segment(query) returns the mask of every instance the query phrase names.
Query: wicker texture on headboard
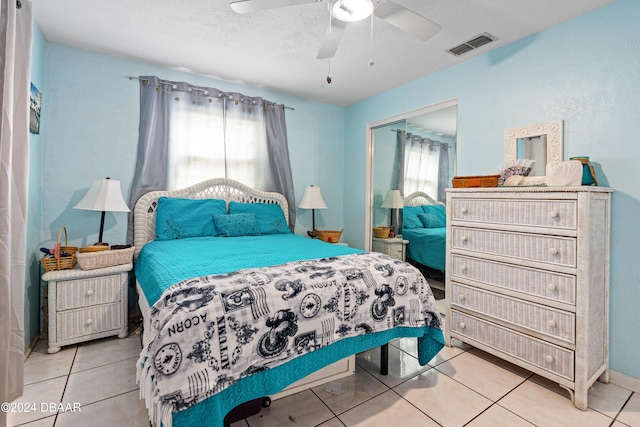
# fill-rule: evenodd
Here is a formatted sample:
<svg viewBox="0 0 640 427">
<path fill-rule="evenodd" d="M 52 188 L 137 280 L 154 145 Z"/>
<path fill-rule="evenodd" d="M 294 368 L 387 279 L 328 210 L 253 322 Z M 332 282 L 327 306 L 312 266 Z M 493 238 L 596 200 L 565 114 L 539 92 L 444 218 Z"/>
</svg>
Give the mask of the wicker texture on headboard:
<svg viewBox="0 0 640 427">
<path fill-rule="evenodd" d="M 404 202 L 405 206 L 412 206 L 433 205 L 444 205 L 444 203 L 438 201 L 432 198 L 427 194 L 418 190 L 417 192 L 412 193 L 404 198 Z"/>
<path fill-rule="evenodd" d="M 267 203 L 280 205 L 288 225 L 288 204 L 284 196 L 280 193 L 260 191 L 249 187 L 235 180 L 223 178 L 214 178 L 183 189 L 168 191 L 152 191 L 140 197 L 136 203 L 134 210 L 134 234 L 135 258 L 144 245 L 156 238 L 156 214 L 157 202 L 160 197 L 199 199 L 223 199 L 227 204 L 227 209 L 230 201 L 246 203 Z"/>
</svg>

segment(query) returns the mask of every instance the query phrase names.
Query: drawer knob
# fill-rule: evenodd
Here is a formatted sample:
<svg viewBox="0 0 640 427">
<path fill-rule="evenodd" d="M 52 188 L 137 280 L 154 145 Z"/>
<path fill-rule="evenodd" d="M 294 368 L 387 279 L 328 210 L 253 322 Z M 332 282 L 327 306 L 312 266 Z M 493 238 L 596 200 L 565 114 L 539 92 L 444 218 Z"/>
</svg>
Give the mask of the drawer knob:
<svg viewBox="0 0 640 427">
<path fill-rule="evenodd" d="M 460 267 L 462 272 L 466 272 L 468 269 L 469 268 L 465 265 L 463 265 Z"/>
<path fill-rule="evenodd" d="M 554 362 L 554 360 L 553 356 L 549 355 L 545 356 L 545 361 L 550 364 Z"/>
<path fill-rule="evenodd" d="M 92 324 L 93 324 L 93 319 L 90 318 L 86 320 L 86 325 L 88 326 Z"/>
<path fill-rule="evenodd" d="M 549 216 L 552 218 L 557 218 L 559 216 L 559 212 L 554 210 L 553 210 L 549 212 Z"/>
<path fill-rule="evenodd" d="M 553 255 L 557 255 L 559 252 L 560 251 L 556 248 L 550 248 L 549 250 L 549 254 Z"/>
<path fill-rule="evenodd" d="M 461 239 L 462 242 L 467 242 L 468 240 L 468 236 L 462 236 Z"/>
<path fill-rule="evenodd" d="M 461 293 L 460 295 L 459 293 L 459 300 L 461 301 L 465 301 L 466 299 L 466 295 Z"/>
<path fill-rule="evenodd" d="M 460 322 L 459 325 L 460 329 L 464 329 L 466 328 L 466 324 L 464 322 Z"/>
<path fill-rule="evenodd" d="M 468 209 L 469 211 L 468 207 L 463 207 L 461 210 L 462 213 L 464 214 L 468 213 Z"/>
<path fill-rule="evenodd" d="M 551 328 L 555 328 L 557 326 L 555 321 L 553 320 L 548 320 L 548 322 L 547 322 L 549 327 Z"/>
<path fill-rule="evenodd" d="M 554 283 L 551 283 L 547 284 L 547 289 L 551 291 L 555 291 L 557 288 L 557 287 Z"/>
<path fill-rule="evenodd" d="M 94 294 L 94 290 L 93 289 L 89 289 L 88 291 L 87 289 L 86 295 L 89 296 L 93 295 Z"/>
</svg>

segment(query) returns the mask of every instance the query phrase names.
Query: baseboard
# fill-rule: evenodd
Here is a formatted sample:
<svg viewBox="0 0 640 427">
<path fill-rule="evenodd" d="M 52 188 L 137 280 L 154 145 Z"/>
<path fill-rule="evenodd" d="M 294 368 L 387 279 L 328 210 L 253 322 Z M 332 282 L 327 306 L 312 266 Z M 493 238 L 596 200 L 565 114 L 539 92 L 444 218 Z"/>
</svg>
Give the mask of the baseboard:
<svg viewBox="0 0 640 427">
<path fill-rule="evenodd" d="M 29 356 L 30 355 L 37 344 L 40 338 L 41 337 L 39 333 L 38 333 L 32 337 L 30 342 L 26 349 L 25 350 L 25 362 Z"/>
<path fill-rule="evenodd" d="M 637 393 L 640 393 L 640 379 L 638 378 L 632 377 L 610 369 L 609 374 L 609 378 L 610 382 L 617 385 L 630 390 Z"/>
</svg>

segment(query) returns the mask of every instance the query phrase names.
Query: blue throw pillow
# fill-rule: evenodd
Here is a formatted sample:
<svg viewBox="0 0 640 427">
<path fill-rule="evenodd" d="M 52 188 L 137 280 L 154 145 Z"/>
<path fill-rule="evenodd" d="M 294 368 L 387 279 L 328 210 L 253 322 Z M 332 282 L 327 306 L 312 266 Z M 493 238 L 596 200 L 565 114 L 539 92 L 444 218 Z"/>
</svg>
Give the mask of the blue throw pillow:
<svg viewBox="0 0 640 427">
<path fill-rule="evenodd" d="M 408 229 L 423 228 L 423 224 L 418 215 L 424 213 L 422 207 L 418 206 L 404 206 L 403 209 L 403 228 Z"/>
<path fill-rule="evenodd" d="M 220 236 L 227 237 L 251 236 L 260 235 L 260 230 L 254 213 L 237 213 L 235 214 L 219 214 L 213 215 L 213 221 Z"/>
<path fill-rule="evenodd" d="M 436 216 L 442 227 L 446 227 L 446 214 L 444 205 L 422 205 L 422 210 L 423 208 L 424 213 L 429 214 Z"/>
<path fill-rule="evenodd" d="M 217 234 L 212 220 L 211 219 L 214 214 L 226 213 L 226 203 L 224 200 L 216 199 L 195 200 L 183 198 L 174 198 L 160 197 L 158 201 L 156 216 L 156 240 L 173 240 L 191 237 L 210 236 L 216 236 Z"/>
<path fill-rule="evenodd" d="M 418 216 L 422 223 L 425 228 L 440 228 L 445 227 L 446 224 L 441 222 L 439 218 L 435 214 L 429 213 L 422 213 L 418 215 Z"/>
<path fill-rule="evenodd" d="M 229 214 L 244 213 L 253 213 L 258 223 L 261 234 L 287 234 L 291 233 L 286 221 L 282 209 L 279 204 L 256 203 L 243 203 L 231 201 L 229 205 Z"/>
</svg>

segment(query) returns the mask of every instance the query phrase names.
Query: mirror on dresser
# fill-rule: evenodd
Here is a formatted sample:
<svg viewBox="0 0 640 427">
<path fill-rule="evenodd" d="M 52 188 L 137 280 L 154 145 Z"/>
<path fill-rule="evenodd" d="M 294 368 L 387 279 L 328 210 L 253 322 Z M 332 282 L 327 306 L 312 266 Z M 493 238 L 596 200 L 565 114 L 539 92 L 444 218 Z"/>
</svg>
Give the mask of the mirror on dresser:
<svg viewBox="0 0 640 427">
<path fill-rule="evenodd" d="M 367 124 L 367 205 L 365 235 L 366 250 L 372 250 L 373 226 L 390 226 L 392 215 L 398 211 L 381 207 L 389 190 L 400 189 L 405 196 L 419 189 L 429 194 L 434 198 L 446 198 L 444 191 L 437 191 L 451 185 L 451 179 L 455 174 L 456 158 L 457 110 L 457 100 L 452 100 L 411 111 Z M 407 171 L 417 171 L 420 175 L 405 173 Z"/>
<path fill-rule="evenodd" d="M 563 160 L 563 120 L 555 120 L 533 125 L 511 128 L 505 130 L 504 150 L 505 167 L 514 166 L 518 159 L 527 159 L 535 161 L 529 176 L 545 176 L 546 163 Z"/>
</svg>

